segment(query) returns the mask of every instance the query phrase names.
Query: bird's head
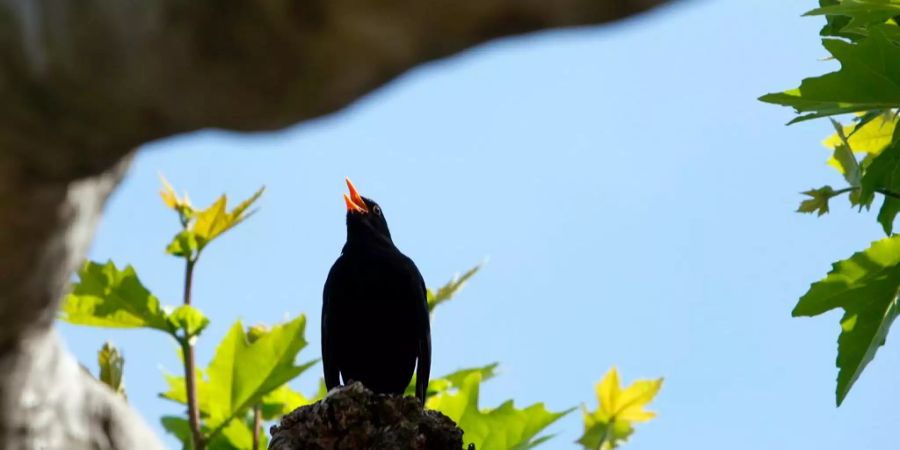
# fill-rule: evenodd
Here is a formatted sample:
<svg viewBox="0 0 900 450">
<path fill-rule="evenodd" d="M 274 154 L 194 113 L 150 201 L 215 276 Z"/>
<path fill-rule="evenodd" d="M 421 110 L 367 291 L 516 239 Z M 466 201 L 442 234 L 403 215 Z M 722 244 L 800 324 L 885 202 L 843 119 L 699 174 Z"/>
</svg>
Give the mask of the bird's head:
<svg viewBox="0 0 900 450">
<path fill-rule="evenodd" d="M 343 194 L 347 210 L 346 220 L 347 224 L 347 238 L 348 242 L 359 240 L 369 242 L 374 242 L 385 239 L 388 243 L 392 242 L 387 223 L 380 206 L 375 201 L 361 196 L 349 178 L 345 178 L 346 183 L 350 194 Z"/>
</svg>

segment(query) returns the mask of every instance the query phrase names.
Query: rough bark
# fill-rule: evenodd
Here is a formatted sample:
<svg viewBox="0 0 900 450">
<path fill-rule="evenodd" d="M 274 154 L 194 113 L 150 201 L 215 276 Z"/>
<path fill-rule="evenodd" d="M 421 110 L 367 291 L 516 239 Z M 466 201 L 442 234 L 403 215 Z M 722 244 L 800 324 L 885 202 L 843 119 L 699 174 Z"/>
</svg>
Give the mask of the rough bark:
<svg viewBox="0 0 900 450">
<path fill-rule="evenodd" d="M 320 402 L 299 408 L 282 418 L 280 424 L 272 427 L 269 450 L 345 450 L 368 449 L 422 450 L 463 450 L 463 432 L 451 419 L 436 411 L 423 409 L 414 397 L 385 396 L 373 393 L 357 382 L 349 386 L 335 389 Z"/>
<path fill-rule="evenodd" d="M 80 371 L 52 332 L 53 318 L 73 268 L 83 258 L 104 202 L 123 172 L 131 150 L 150 140 L 209 127 L 248 131 L 276 129 L 334 111 L 418 64 L 453 54 L 496 37 L 550 28 L 601 23 L 623 18 L 666 2 L 662 0 L 343 0 L 143 0 L 0 0 L 0 373 L 0 447 L 11 449 L 41 448 L 92 449 L 154 449 L 160 446 L 133 412 Z"/>
</svg>

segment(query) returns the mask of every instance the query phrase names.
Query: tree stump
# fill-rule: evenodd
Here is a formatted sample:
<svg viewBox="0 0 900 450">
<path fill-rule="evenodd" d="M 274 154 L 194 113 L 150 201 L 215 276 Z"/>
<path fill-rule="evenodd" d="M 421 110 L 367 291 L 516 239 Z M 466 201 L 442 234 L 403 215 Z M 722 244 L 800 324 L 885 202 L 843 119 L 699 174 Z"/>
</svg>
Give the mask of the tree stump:
<svg viewBox="0 0 900 450">
<path fill-rule="evenodd" d="M 334 389 L 322 400 L 314 404 L 301 407 L 283 417 L 280 424 L 271 427 L 271 441 L 268 450 L 350 450 L 373 449 L 411 450 L 463 450 L 463 432 L 451 419 L 437 411 L 423 409 L 415 398 L 378 394 L 372 392 L 359 383 L 354 383 L 348 386 Z"/>
</svg>

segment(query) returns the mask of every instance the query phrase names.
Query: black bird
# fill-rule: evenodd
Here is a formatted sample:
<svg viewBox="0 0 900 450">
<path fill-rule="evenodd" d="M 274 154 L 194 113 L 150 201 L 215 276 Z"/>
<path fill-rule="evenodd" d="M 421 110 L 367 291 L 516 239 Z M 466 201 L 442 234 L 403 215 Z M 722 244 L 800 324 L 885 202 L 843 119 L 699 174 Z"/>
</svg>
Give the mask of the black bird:
<svg viewBox="0 0 900 450">
<path fill-rule="evenodd" d="M 324 286 L 322 317 L 322 349 L 325 383 L 329 390 L 340 384 L 358 381 L 376 393 L 403 394 L 416 370 L 416 396 L 423 405 L 429 379 L 431 360 L 430 322 L 424 281 L 414 262 L 398 250 L 392 240 L 383 212 L 377 203 L 359 195 L 353 184 L 346 179 L 350 194 L 345 194 L 347 237 L 340 256 L 332 266 Z"/>
</svg>

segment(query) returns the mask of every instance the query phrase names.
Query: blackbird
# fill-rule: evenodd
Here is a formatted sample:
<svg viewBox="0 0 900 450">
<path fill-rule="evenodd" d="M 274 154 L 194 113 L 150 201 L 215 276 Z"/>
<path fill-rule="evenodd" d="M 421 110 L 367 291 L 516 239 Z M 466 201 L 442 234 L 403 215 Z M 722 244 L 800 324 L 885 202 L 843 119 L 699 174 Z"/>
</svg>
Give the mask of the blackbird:
<svg viewBox="0 0 900 450">
<path fill-rule="evenodd" d="M 351 194 L 345 194 L 347 236 L 341 254 L 331 268 L 324 286 L 322 317 L 322 352 L 325 382 L 329 390 L 339 385 L 341 378 L 346 385 L 356 380 L 376 393 L 403 394 L 416 370 L 416 396 L 423 405 L 429 379 L 431 360 L 430 322 L 424 281 L 414 262 L 398 250 L 393 242 L 381 207 L 375 202 L 360 195 L 350 180 L 345 180 Z"/>
</svg>

